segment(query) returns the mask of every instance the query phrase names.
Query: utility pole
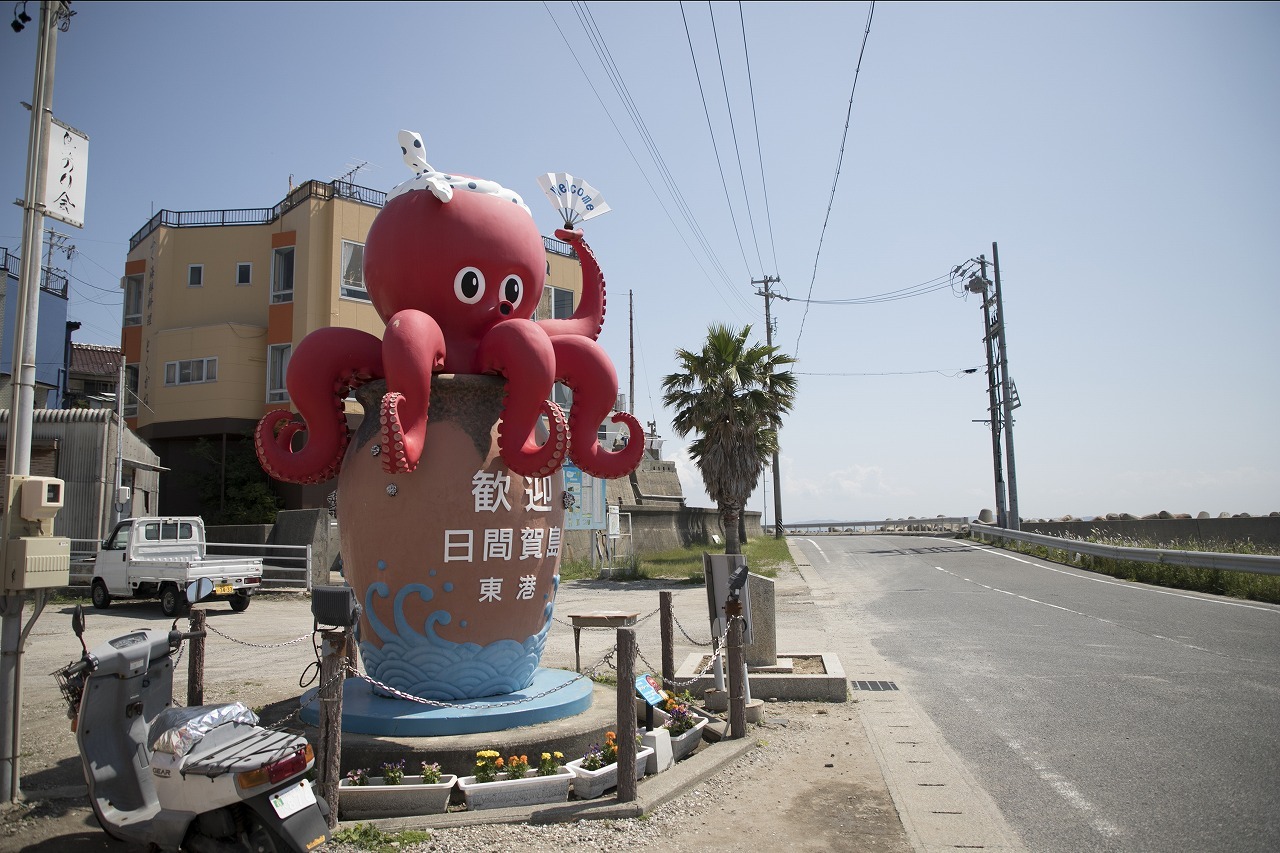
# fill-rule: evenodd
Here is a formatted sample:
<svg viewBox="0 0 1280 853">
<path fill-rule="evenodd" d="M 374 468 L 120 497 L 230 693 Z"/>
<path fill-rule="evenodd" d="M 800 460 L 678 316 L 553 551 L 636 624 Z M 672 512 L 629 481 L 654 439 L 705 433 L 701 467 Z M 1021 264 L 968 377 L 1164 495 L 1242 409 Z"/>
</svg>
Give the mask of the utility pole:
<svg viewBox="0 0 1280 853">
<path fill-rule="evenodd" d="M 638 410 L 635 398 L 635 362 L 634 325 L 634 302 L 633 291 L 629 289 L 629 394 L 627 402 L 628 411 L 634 414 Z M 643 436 L 630 436 L 628 440 L 643 440 Z"/>
<path fill-rule="evenodd" d="M 987 366 L 988 392 L 989 401 L 988 410 L 992 441 L 996 512 L 996 525 L 1003 528 L 1007 526 L 1006 495 L 1001 444 L 1001 428 L 1002 416 L 999 400 L 995 340 L 991 333 L 992 327 L 992 310 L 993 298 L 988 295 L 987 262 L 984 255 L 979 255 L 980 275 L 970 277 L 966 289 L 981 296 L 984 321 L 984 344 Z"/>
<path fill-rule="evenodd" d="M 1008 369 L 1008 357 L 997 243 L 993 242 L 994 293 L 997 313 L 997 337 L 1000 360 L 1000 373 L 1002 385 L 1003 416 L 1005 424 L 1005 440 L 1008 475 L 1008 522 L 1006 527 L 1013 530 L 1020 529 L 1015 467 L 1013 433 L 1013 409 L 1020 405 Z"/>
<path fill-rule="evenodd" d="M 987 260 L 983 254 L 976 259 L 980 272 L 970 275 L 965 286 L 969 292 L 981 295 L 984 320 L 984 341 L 987 363 L 989 414 L 991 428 L 996 507 L 996 522 L 999 527 L 1015 530 L 1020 529 L 1012 438 L 1013 410 L 1020 406 L 1016 389 L 1008 373 L 1008 360 L 998 257 L 998 246 L 993 241 L 994 284 L 987 274 Z M 1006 486 L 1003 466 L 1002 451 L 1008 461 L 1008 481 Z M 1001 445 L 1001 430 L 1004 434 L 1004 451 Z M 956 269 L 963 270 L 968 264 Z"/>
<path fill-rule="evenodd" d="M 784 538 L 781 501 L 779 451 L 776 447 L 773 453 L 772 475 L 773 479 L 775 519 L 774 524 L 774 538 L 780 540 Z M 757 295 L 763 296 L 765 301 L 766 341 L 769 347 L 773 347 L 773 332 L 771 314 L 771 299 L 775 297 L 769 286 L 780 281 L 779 277 L 766 275 L 763 279 L 751 281 L 755 285 L 762 285 L 763 289 L 757 291 Z"/>
<path fill-rule="evenodd" d="M 36 362 L 36 336 L 38 320 L 41 253 L 48 146 L 48 121 L 51 117 L 57 33 L 73 14 L 63 0 L 42 0 L 40 11 L 23 206 L 22 261 L 13 347 L 11 407 L 7 443 L 6 475 L 30 475 Z M 26 597 L 24 589 L 0 595 L 0 800 L 16 802 L 20 798 L 19 765 L 21 729 L 21 657 L 26 635 L 21 626 Z M 8 530 L 0 536 L 0 560 L 7 560 Z M 45 599 L 40 595 L 28 632 L 33 626 Z"/>
</svg>

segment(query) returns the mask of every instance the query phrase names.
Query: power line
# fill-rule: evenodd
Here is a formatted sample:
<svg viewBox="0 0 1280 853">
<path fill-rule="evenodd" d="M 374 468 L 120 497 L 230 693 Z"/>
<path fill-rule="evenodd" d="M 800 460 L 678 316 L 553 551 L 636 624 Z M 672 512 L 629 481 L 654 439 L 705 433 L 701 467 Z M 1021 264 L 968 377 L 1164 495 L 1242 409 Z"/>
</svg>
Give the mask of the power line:
<svg viewBox="0 0 1280 853">
<path fill-rule="evenodd" d="M 736 134 L 736 124 L 733 117 L 731 104 L 714 15 L 714 9 L 708 0 L 713 35 L 716 48 L 716 52 L 729 120 L 735 153 L 747 211 L 749 223 L 760 269 L 763 274 L 763 263 L 759 248 L 759 242 L 754 223 L 754 219 L 749 199 L 739 145 Z"/>
<path fill-rule="evenodd" d="M 944 370 L 942 369 L 907 371 L 875 372 L 795 372 L 796 376 L 829 376 L 852 377 L 869 377 L 937 374 L 949 378 L 955 378 L 976 373 L 981 367 L 974 367 L 970 368 Z"/>
<path fill-rule="evenodd" d="M 714 278 L 703 265 L 701 260 L 685 238 L 684 232 L 675 222 L 667 206 L 649 178 L 648 171 L 643 167 L 617 124 L 586 69 L 578 59 L 576 53 L 555 16 L 544 0 L 543 5 L 583 76 L 592 90 L 603 111 L 654 197 L 695 262 L 731 311 L 733 307 Z M 721 275 L 729 286 L 729 292 L 736 294 L 727 276 L 721 268 Z M 713 263 L 718 263 L 708 246 L 706 248 Z M 691 230 L 697 237 L 700 233 L 695 223 Z M 660 165 L 659 171 L 666 177 L 665 168 Z M 739 297 L 739 301 L 746 307 L 745 299 Z"/>
<path fill-rule="evenodd" d="M 745 26 L 741 0 L 739 0 L 738 7 L 742 34 L 744 55 L 751 103 L 753 124 L 757 146 L 757 151 L 766 215 L 766 221 L 769 233 L 774 271 L 778 271 L 778 265 L 767 190 L 767 184 L 765 177 L 757 114 Z"/>
<path fill-rule="evenodd" d="M 838 157 L 827 209 L 819 239 L 807 299 L 811 298 L 817 271 L 821 250 L 834 200 L 842 163 L 849 126 L 852 105 L 862 61 L 874 11 L 875 2 L 872 0 L 869 7 L 864 34 L 855 70 Z M 806 305 L 797 339 L 794 356 L 799 357 L 799 346 L 808 312 L 808 306 Z"/>
<path fill-rule="evenodd" d="M 681 0 L 680 8 L 697 83 L 708 126 L 714 153 L 725 194 L 726 201 L 736 237 L 745 266 L 749 275 L 750 267 L 745 254 L 745 250 L 730 198 L 721 158 L 718 149 L 706 99 L 705 92 L 703 88 L 689 29 L 683 6 L 683 0 Z"/>
<path fill-rule="evenodd" d="M 732 280 L 711 247 L 686 200 L 679 184 L 671 173 L 629 90 L 588 5 L 582 2 L 573 4 L 574 10 L 613 86 L 641 137 L 678 209 L 727 287 L 733 292 L 734 288 Z M 739 296 L 740 303 L 747 308 L 747 302 Z"/>
<path fill-rule="evenodd" d="M 953 274 L 948 274 L 917 285 L 890 292 L 863 297 L 824 300 L 800 299 L 775 294 L 775 298 L 786 301 L 799 302 L 806 304 L 835 305 L 859 305 L 876 304 L 916 297 L 941 290 L 955 290 Z"/>
</svg>

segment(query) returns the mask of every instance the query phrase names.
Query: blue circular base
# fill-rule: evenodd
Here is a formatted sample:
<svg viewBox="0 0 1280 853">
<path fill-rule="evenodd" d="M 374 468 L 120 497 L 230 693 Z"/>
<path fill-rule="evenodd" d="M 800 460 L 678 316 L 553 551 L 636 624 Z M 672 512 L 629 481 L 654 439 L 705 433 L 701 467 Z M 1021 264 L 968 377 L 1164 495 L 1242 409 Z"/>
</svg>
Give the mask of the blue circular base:
<svg viewBox="0 0 1280 853">
<path fill-rule="evenodd" d="M 538 668 L 529 687 L 510 694 L 474 699 L 456 703 L 465 707 L 442 707 L 375 695 L 370 683 L 358 677 L 344 681 L 342 731 L 355 734 L 419 737 L 494 732 L 567 718 L 585 712 L 592 705 L 592 681 L 573 672 Z M 313 688 L 302 696 L 301 719 L 312 725 L 319 725 L 319 703 L 314 701 L 318 688 Z M 539 698 L 512 704 L 507 704 L 546 692 L 562 685 L 567 685 Z"/>
</svg>

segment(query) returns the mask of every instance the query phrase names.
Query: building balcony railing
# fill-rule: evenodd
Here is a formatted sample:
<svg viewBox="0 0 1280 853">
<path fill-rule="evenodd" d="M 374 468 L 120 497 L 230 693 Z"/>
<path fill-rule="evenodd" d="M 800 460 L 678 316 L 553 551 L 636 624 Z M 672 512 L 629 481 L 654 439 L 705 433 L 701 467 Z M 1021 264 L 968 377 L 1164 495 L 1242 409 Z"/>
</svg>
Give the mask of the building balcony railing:
<svg viewBox="0 0 1280 853">
<path fill-rule="evenodd" d="M 65 299 L 68 298 L 69 279 L 63 271 L 41 264 L 40 289 Z M 11 252 L 6 248 L 0 248 L 3 253 L 3 270 L 5 275 L 20 279 L 21 275 L 21 261 L 20 256 Z"/>
<path fill-rule="evenodd" d="M 159 227 L 197 227 L 268 224 L 309 199 L 329 200 L 339 198 L 378 208 L 385 206 L 388 193 L 343 181 L 322 182 L 312 180 L 295 187 L 280 203 L 271 208 L 183 211 L 160 210 L 129 239 L 130 252 Z M 577 253 L 570 244 L 554 238 L 543 236 L 545 251 L 575 259 Z"/>
<path fill-rule="evenodd" d="M 308 181 L 295 188 L 278 204 L 271 208 L 186 211 L 161 210 L 130 238 L 131 251 L 159 227 L 196 227 L 269 224 L 285 213 L 312 198 L 323 200 L 342 198 L 375 207 L 383 207 L 387 193 L 343 181 L 324 182 Z"/>
</svg>

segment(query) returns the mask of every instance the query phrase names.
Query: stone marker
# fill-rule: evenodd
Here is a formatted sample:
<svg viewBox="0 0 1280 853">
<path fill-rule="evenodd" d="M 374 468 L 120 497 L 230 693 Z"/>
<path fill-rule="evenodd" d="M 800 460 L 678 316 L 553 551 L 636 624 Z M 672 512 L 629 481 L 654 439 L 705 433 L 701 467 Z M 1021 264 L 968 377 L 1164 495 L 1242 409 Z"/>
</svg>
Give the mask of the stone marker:
<svg viewBox="0 0 1280 853">
<path fill-rule="evenodd" d="M 752 642 L 744 645 L 744 656 L 748 667 L 773 666 L 777 663 L 775 585 L 773 580 L 749 573 L 747 582 L 749 591 Z"/>
</svg>

